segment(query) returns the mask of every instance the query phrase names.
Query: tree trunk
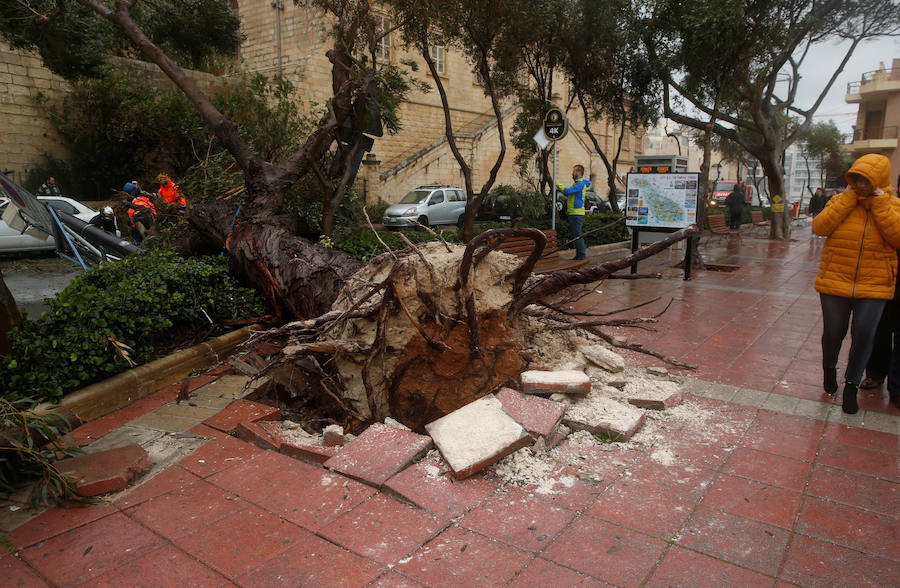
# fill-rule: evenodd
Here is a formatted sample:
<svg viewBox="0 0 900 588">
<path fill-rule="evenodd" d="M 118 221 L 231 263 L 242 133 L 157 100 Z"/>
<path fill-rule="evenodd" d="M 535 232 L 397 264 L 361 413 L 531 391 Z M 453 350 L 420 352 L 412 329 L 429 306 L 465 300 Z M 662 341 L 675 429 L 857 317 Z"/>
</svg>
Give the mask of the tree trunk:
<svg viewBox="0 0 900 588">
<path fill-rule="evenodd" d="M 8 337 L 9 331 L 21 323 L 21 316 L 13 296 L 6 285 L 1 272 L 0 273 L 0 356 L 8 354 L 11 350 L 10 341 Z"/>
<path fill-rule="evenodd" d="M 264 223 L 261 219 L 237 221 L 229 234 L 229 229 L 235 217 L 236 206 L 228 204 L 215 203 L 195 206 L 189 222 L 207 241 L 219 248 L 228 250 L 239 277 L 258 288 L 279 318 L 308 318 L 321 315 L 330 308 L 345 280 L 360 267 L 360 263 L 344 252 L 321 247 L 296 234 L 300 231 L 299 220 L 295 215 L 271 216 Z"/>
<path fill-rule="evenodd" d="M 777 240 L 790 240 L 791 224 L 790 208 L 787 204 L 784 187 L 783 168 L 778 160 L 770 157 L 760 159 L 767 181 L 772 211 L 772 217 L 770 229 L 770 239 Z"/>
</svg>

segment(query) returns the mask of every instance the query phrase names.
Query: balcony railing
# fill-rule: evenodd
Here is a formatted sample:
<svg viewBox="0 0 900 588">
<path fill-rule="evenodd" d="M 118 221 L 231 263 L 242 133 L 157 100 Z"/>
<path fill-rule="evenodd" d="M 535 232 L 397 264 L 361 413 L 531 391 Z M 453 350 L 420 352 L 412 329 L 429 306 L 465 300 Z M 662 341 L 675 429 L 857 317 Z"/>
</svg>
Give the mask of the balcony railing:
<svg viewBox="0 0 900 588">
<path fill-rule="evenodd" d="M 860 81 L 856 81 L 848 83 L 847 88 L 847 94 L 855 94 L 859 93 L 862 86 L 877 79 L 880 80 L 900 80 L 900 69 L 882 69 L 863 73 Z"/>
<path fill-rule="evenodd" d="M 868 133 L 866 129 L 857 129 L 854 134 L 853 138 L 854 142 L 859 141 L 890 139 L 897 139 L 899 127 L 895 125 L 893 126 L 888 126 L 878 129 L 872 129 Z"/>
</svg>

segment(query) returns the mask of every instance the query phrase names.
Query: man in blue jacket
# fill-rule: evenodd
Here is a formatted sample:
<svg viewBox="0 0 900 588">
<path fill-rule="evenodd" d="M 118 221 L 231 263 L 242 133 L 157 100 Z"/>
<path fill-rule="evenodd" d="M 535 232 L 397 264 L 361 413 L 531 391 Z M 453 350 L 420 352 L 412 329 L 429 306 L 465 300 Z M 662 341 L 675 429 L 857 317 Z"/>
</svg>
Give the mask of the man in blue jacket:
<svg viewBox="0 0 900 588">
<path fill-rule="evenodd" d="M 570 239 L 578 239 L 575 243 L 576 254 L 574 260 L 586 260 L 586 248 L 584 240 L 581 238 L 583 222 L 585 213 L 585 193 L 592 183 L 583 177 L 584 173 L 584 168 L 581 164 L 573 166 L 572 177 L 574 184 L 567 189 L 559 182 L 556 187 L 567 196 L 567 210 Z"/>
</svg>

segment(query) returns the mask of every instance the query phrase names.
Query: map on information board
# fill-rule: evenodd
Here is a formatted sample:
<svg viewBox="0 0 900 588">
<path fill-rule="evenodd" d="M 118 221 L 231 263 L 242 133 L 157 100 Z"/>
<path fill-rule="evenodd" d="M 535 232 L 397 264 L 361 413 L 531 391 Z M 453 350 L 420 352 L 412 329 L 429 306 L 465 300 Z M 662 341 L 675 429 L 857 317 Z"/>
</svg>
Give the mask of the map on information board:
<svg viewBox="0 0 900 588">
<path fill-rule="evenodd" d="M 698 195 L 699 173 L 651 174 L 643 174 L 629 173 L 627 177 L 625 213 L 626 217 L 626 225 L 639 228 L 668 228 L 677 229 L 686 227 L 696 222 Z"/>
</svg>

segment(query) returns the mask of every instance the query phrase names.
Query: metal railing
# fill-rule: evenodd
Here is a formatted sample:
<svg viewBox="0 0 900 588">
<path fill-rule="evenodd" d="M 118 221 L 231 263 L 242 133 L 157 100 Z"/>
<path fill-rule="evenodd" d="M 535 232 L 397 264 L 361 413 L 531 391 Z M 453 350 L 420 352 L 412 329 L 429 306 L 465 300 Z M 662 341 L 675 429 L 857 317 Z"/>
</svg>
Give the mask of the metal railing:
<svg viewBox="0 0 900 588">
<path fill-rule="evenodd" d="M 873 129 L 856 129 L 853 139 L 854 142 L 859 141 L 889 139 L 897 139 L 900 128 L 896 125 Z"/>
<path fill-rule="evenodd" d="M 862 73 L 861 80 L 848 83 L 847 86 L 847 94 L 852 94 L 859 93 L 862 86 L 876 80 L 900 80 L 900 69 L 888 68 L 890 69 L 883 69 Z"/>
</svg>

